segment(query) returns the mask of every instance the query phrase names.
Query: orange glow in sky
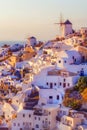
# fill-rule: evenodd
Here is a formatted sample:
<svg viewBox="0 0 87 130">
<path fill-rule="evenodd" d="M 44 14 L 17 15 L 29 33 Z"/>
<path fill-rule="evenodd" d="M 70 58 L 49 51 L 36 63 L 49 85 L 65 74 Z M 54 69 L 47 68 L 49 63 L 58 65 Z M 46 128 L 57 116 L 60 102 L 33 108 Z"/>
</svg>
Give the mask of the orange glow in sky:
<svg viewBox="0 0 87 130">
<path fill-rule="evenodd" d="M 87 26 L 87 19 L 86 15 L 87 9 L 87 1 L 85 0 L 0 0 L 0 41 L 3 40 L 25 40 L 27 36 L 35 35 L 38 39 L 46 40 L 54 38 L 59 33 L 58 26 L 53 23 L 58 22 L 59 22 L 60 17 L 60 13 L 62 13 L 64 19 L 70 19 L 73 24 L 74 28 L 78 29 L 79 27 L 83 26 Z"/>
</svg>

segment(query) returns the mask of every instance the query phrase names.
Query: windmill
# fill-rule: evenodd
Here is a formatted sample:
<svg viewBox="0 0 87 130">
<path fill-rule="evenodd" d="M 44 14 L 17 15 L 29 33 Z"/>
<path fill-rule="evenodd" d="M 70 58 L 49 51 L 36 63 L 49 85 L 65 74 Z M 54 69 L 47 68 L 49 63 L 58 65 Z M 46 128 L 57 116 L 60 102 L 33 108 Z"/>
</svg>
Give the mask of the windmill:
<svg viewBox="0 0 87 130">
<path fill-rule="evenodd" d="M 59 27 L 60 33 L 61 33 L 63 29 L 62 27 L 64 24 L 64 22 L 62 14 L 60 14 L 60 22 L 58 23 L 54 23 L 58 25 L 59 25 L 60 29 Z"/>
</svg>

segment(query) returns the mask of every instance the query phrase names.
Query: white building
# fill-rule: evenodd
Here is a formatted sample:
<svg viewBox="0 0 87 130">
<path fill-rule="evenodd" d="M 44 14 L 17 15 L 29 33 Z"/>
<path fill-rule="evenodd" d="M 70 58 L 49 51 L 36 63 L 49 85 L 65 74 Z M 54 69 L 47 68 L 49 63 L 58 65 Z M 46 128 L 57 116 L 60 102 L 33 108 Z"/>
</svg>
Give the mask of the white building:
<svg viewBox="0 0 87 130">
<path fill-rule="evenodd" d="M 60 69 L 52 68 L 48 67 L 48 68 L 43 69 L 39 74 L 34 77 L 34 79 L 33 83 L 38 86 L 42 89 L 56 89 L 58 88 L 60 90 L 65 90 L 65 89 L 73 87 L 76 83 L 78 81 L 79 75 L 75 73 L 70 72 L 64 69 L 65 70 L 58 70 Z"/>
<path fill-rule="evenodd" d="M 32 36 L 32 37 L 27 38 L 28 42 L 27 44 L 33 47 L 37 44 L 37 42 L 36 38 Z"/>
<path fill-rule="evenodd" d="M 66 20 L 63 24 L 62 22 L 61 28 L 62 26 L 62 37 L 66 37 L 68 35 L 73 33 L 72 24 L 69 20 Z"/>
<path fill-rule="evenodd" d="M 78 126 L 84 123 L 85 118 L 84 115 L 77 112 L 71 111 L 71 113 L 70 111 L 68 115 L 65 115 L 61 117 L 61 121 L 58 122 L 58 126 L 59 130 L 70 130 L 75 129 L 73 130 L 78 129 Z"/>
<path fill-rule="evenodd" d="M 73 87 L 77 82 L 79 78 L 79 75 L 75 73 L 70 72 L 66 70 L 61 70 L 50 67 L 44 69 L 42 69 L 41 72 L 40 72 L 35 76 L 34 77 L 33 84 L 39 86 L 40 89 L 39 92 L 41 98 L 40 103 L 42 99 L 42 103 L 49 104 L 47 103 L 56 104 L 62 104 L 62 102 L 65 92 L 65 90 Z"/>
<path fill-rule="evenodd" d="M 66 68 L 67 68 L 68 65 L 75 64 L 80 64 L 82 59 L 82 58 L 79 52 L 75 50 L 65 50 L 67 51 L 63 51 L 59 52 L 57 58 L 58 56 L 57 60 L 58 60 L 57 62 L 58 68 L 61 68 L 59 69 L 64 68 L 62 69 Z"/>
<path fill-rule="evenodd" d="M 15 118 L 12 122 L 12 130 L 53 130 L 56 126 L 56 118 L 55 118 L 57 114 L 57 111 L 59 107 L 58 104 L 39 104 L 38 106 L 38 89 L 36 88 L 34 89 L 29 89 L 25 92 L 24 96 L 25 95 L 24 101 L 21 105 L 20 103 L 19 110 L 17 112 L 17 118 Z"/>
<path fill-rule="evenodd" d="M 33 109 L 35 110 L 31 109 L 33 110 L 26 110 L 21 108 L 17 113 L 17 118 L 15 118 L 12 122 L 12 130 L 26 130 L 24 129 L 29 130 L 41 130 L 39 129 L 43 130 L 47 130 L 45 129 L 52 130 L 54 127 L 55 129 L 56 123 L 56 118 L 55 118 L 57 114 L 58 106 L 59 105 L 46 105 L 44 106 L 35 106 L 37 107 Z"/>
<path fill-rule="evenodd" d="M 39 103 L 42 104 L 61 104 L 64 96 L 64 91 L 63 90 L 55 89 L 49 89 L 51 88 L 47 89 L 46 88 L 44 89 L 40 89 L 40 98 Z"/>
</svg>

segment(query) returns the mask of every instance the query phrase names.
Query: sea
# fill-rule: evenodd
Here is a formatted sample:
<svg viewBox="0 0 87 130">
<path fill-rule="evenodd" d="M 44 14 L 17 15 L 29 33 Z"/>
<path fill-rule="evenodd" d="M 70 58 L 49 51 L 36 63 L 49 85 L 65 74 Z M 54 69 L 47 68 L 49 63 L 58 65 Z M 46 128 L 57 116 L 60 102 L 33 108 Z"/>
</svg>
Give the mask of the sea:
<svg viewBox="0 0 87 130">
<path fill-rule="evenodd" d="M 26 41 L 0 41 L 0 47 L 6 44 L 8 45 L 19 44 L 26 44 Z"/>
</svg>

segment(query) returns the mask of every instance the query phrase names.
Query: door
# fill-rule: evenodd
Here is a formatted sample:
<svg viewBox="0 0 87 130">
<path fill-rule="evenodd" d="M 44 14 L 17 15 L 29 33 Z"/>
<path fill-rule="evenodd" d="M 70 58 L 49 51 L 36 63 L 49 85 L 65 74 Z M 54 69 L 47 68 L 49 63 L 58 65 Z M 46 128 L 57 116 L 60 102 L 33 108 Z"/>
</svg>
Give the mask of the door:
<svg viewBox="0 0 87 130">
<path fill-rule="evenodd" d="M 66 83 L 63 83 L 63 88 L 67 87 L 66 86 Z"/>
<path fill-rule="evenodd" d="M 53 83 L 50 83 L 50 87 L 52 90 L 53 86 Z"/>
</svg>

